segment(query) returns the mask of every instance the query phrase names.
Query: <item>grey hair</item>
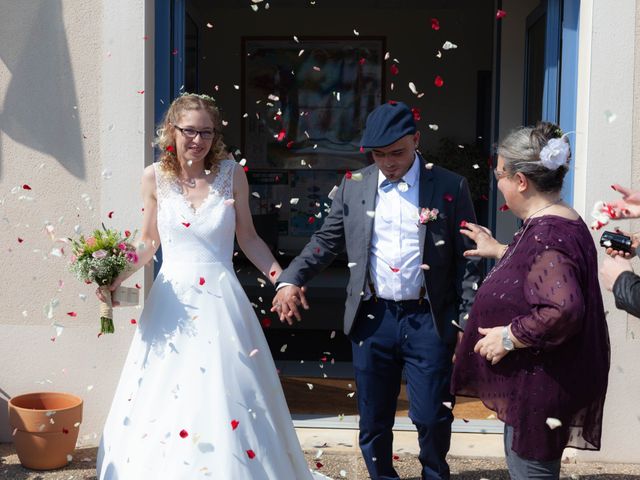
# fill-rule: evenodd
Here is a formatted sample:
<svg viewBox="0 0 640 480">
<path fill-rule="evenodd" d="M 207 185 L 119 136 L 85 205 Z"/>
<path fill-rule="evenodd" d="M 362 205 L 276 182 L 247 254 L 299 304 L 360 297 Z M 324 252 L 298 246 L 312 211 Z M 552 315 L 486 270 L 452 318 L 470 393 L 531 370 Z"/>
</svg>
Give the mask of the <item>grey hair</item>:
<svg viewBox="0 0 640 480">
<path fill-rule="evenodd" d="M 503 157 L 505 164 L 505 170 L 511 175 L 521 173 L 534 183 L 538 191 L 546 193 L 561 191 L 564 177 L 568 170 L 568 165 L 563 165 L 552 171 L 540 163 L 540 153 L 551 138 L 562 138 L 562 132 L 558 126 L 549 122 L 540 122 L 534 127 L 522 127 L 511 132 L 498 146 L 497 154 Z M 564 136 L 564 141 L 568 141 Z"/>
</svg>

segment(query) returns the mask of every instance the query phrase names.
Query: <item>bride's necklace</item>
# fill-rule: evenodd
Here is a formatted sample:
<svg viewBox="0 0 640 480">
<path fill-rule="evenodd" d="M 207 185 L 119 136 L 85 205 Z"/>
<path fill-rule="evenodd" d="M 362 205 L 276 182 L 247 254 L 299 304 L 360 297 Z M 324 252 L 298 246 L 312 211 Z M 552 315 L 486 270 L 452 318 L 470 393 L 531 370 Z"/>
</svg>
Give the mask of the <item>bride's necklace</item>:
<svg viewBox="0 0 640 480">
<path fill-rule="evenodd" d="M 514 236 L 519 234 L 519 237 L 514 246 L 510 249 L 509 253 L 506 257 L 502 257 L 494 266 L 485 278 L 485 282 L 487 280 L 498 270 L 505 264 L 509 262 L 507 261 L 511 258 L 525 234 L 528 228 L 531 223 L 530 220 L 536 215 L 542 211 L 548 208 L 561 202 L 563 198 L 559 198 L 554 201 L 548 204 L 537 210 L 530 215 L 524 220 L 523 224 L 518 231 Z"/>
</svg>

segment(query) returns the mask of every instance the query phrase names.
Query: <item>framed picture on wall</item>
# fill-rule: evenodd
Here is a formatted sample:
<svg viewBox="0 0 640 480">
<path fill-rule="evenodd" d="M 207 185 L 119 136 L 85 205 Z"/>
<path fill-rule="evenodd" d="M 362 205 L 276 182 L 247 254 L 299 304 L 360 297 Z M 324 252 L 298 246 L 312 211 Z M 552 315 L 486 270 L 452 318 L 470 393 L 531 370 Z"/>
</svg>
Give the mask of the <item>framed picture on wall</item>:
<svg viewBox="0 0 640 480">
<path fill-rule="evenodd" d="M 254 169 L 322 169 L 341 170 L 361 168 L 367 164 L 366 157 L 360 151 L 360 140 L 368 113 L 383 102 L 385 37 L 334 37 L 306 38 L 296 42 L 292 37 L 243 37 L 242 89 L 242 107 L 246 117 L 242 124 L 242 151 Z"/>
</svg>

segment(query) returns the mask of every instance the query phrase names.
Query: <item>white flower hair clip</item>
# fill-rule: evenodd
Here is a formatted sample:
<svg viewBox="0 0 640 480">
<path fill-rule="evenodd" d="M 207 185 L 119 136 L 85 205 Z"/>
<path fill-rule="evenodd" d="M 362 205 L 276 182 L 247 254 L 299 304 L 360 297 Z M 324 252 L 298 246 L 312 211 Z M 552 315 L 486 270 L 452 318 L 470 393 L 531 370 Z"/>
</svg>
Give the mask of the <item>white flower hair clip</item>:
<svg viewBox="0 0 640 480">
<path fill-rule="evenodd" d="M 551 138 L 543 148 L 540 153 L 540 163 L 545 167 L 551 170 L 556 170 L 561 166 L 566 164 L 570 155 L 570 148 L 569 144 L 565 139 L 566 134 L 559 138 Z"/>
</svg>

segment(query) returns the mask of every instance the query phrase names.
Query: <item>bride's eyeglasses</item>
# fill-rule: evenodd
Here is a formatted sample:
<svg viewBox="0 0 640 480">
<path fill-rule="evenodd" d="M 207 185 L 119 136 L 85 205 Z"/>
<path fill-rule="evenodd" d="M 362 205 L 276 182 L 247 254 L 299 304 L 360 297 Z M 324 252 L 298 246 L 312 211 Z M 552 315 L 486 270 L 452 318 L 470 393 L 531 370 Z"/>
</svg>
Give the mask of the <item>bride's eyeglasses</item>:
<svg viewBox="0 0 640 480">
<path fill-rule="evenodd" d="M 510 176 L 509 175 L 509 171 L 508 173 L 506 170 L 500 170 L 497 168 L 496 167 L 493 171 L 496 181 L 499 181 L 501 178 Z"/>
<path fill-rule="evenodd" d="M 199 135 L 204 140 L 209 140 L 214 137 L 215 131 L 208 130 L 200 131 L 196 130 L 192 128 L 183 128 L 176 125 L 173 125 L 176 129 L 180 131 L 184 136 L 191 139 L 195 139 Z"/>
</svg>

